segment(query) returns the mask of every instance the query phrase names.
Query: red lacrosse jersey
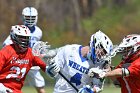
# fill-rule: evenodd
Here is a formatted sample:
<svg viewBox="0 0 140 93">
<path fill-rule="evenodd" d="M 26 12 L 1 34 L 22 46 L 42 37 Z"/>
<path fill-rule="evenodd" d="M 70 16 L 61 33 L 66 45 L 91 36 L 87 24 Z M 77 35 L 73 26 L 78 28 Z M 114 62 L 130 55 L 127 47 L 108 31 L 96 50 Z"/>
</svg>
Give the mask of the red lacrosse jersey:
<svg viewBox="0 0 140 93">
<path fill-rule="evenodd" d="M 0 50 L 0 83 L 2 83 L 7 87 L 13 90 L 14 93 L 22 93 L 21 90 L 21 89 L 23 86 L 25 78 L 28 72 L 32 66 L 39 66 L 44 72 L 46 68 L 46 65 L 39 57 L 35 56 L 33 56 L 31 48 L 28 48 L 27 52 L 25 53 L 20 54 L 15 51 L 14 46 L 13 44 L 6 46 Z"/>
<path fill-rule="evenodd" d="M 130 74 L 129 76 L 125 77 L 120 77 L 116 79 L 120 82 L 121 86 L 121 93 L 140 93 L 140 57 L 139 56 L 134 60 L 133 60 L 127 68 L 129 70 Z M 121 68 L 124 63 L 128 63 L 127 62 L 124 62 L 120 63 L 117 67 L 117 68 Z"/>
</svg>

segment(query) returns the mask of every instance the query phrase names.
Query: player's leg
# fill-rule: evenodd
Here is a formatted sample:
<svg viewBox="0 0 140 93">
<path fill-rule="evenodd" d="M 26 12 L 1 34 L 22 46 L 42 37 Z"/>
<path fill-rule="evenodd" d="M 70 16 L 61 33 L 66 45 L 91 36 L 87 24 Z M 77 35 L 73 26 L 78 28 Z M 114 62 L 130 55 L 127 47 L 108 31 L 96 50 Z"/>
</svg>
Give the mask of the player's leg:
<svg viewBox="0 0 140 93">
<path fill-rule="evenodd" d="M 40 93 L 46 93 L 44 87 L 45 86 L 41 87 L 36 87 L 37 92 Z"/>
<path fill-rule="evenodd" d="M 45 87 L 44 89 L 45 83 L 45 81 L 42 75 L 40 74 L 39 69 L 30 69 L 30 72 L 29 70 L 27 81 L 28 81 L 30 85 L 35 87 L 38 93 L 45 93 Z"/>
</svg>

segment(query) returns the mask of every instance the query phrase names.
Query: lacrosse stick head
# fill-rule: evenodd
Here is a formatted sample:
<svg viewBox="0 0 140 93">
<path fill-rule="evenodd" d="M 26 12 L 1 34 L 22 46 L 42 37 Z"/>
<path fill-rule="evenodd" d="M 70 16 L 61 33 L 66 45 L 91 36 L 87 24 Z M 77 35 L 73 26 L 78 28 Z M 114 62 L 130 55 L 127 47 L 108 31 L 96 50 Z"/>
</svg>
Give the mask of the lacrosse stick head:
<svg viewBox="0 0 140 93">
<path fill-rule="evenodd" d="M 121 49 L 117 46 L 119 45 L 113 45 L 113 49 L 112 49 L 110 57 L 115 57 L 116 55 L 120 50 Z"/>
<path fill-rule="evenodd" d="M 49 64 L 50 60 L 55 56 L 56 56 L 58 49 L 57 48 L 55 49 L 50 49 L 51 46 L 47 44 L 49 43 L 47 42 L 39 41 L 35 43 L 32 48 L 32 54 L 35 56 L 37 56 L 41 58 L 45 63 Z"/>
<path fill-rule="evenodd" d="M 47 44 L 49 43 L 48 42 L 38 41 L 33 45 L 32 50 L 32 54 L 35 56 L 43 57 L 45 54 L 46 56 L 46 54 L 49 50 L 51 46 Z"/>
</svg>

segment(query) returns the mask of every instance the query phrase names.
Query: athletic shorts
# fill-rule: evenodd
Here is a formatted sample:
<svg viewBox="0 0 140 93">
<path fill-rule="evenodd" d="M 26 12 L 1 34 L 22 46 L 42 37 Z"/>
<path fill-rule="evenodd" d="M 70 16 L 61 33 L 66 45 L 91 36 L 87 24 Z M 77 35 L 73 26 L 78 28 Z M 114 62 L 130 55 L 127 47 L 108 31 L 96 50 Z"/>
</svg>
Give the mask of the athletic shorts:
<svg viewBox="0 0 140 93">
<path fill-rule="evenodd" d="M 30 69 L 30 71 L 28 73 L 27 81 L 29 84 L 29 85 L 37 87 L 44 87 L 45 85 L 45 81 L 39 70 L 34 69 Z"/>
</svg>

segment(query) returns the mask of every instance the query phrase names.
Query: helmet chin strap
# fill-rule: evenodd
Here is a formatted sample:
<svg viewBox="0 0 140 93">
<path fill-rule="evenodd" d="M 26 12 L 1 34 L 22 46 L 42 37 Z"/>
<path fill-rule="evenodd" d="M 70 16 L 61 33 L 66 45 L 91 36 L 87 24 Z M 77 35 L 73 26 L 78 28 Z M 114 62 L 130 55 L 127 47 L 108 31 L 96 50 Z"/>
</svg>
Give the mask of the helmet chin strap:
<svg viewBox="0 0 140 93">
<path fill-rule="evenodd" d="M 94 59 L 91 52 L 89 51 L 87 54 L 86 58 L 89 60 L 91 60 L 94 64 L 96 61 L 95 56 L 94 54 Z"/>
<path fill-rule="evenodd" d="M 88 60 L 91 60 L 91 52 L 88 52 L 86 57 L 87 57 Z"/>
</svg>

